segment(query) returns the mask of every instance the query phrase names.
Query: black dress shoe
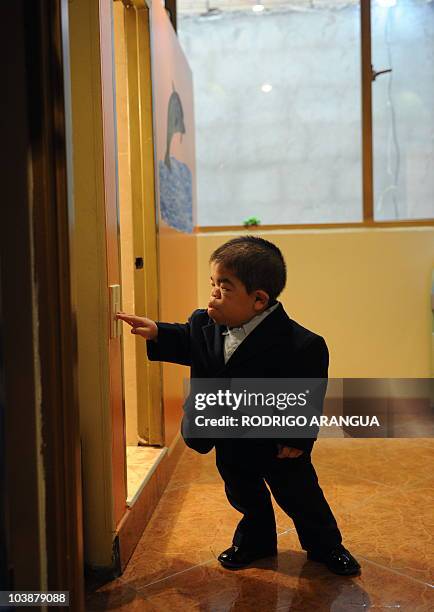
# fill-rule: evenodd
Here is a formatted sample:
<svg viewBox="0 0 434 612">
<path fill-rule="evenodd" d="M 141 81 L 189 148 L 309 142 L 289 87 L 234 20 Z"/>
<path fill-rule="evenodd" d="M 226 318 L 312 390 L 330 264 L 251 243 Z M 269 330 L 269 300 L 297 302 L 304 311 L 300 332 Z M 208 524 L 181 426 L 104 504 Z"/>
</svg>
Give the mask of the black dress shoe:
<svg viewBox="0 0 434 612">
<path fill-rule="evenodd" d="M 360 574 L 361 565 L 357 561 L 343 545 L 338 545 L 327 553 L 316 553 L 313 551 L 308 551 L 307 556 L 308 559 L 324 563 L 327 565 L 328 569 L 334 573 L 347 576 Z"/>
<path fill-rule="evenodd" d="M 256 560 L 267 557 L 276 556 L 278 552 L 276 548 L 266 550 L 250 551 L 246 551 L 236 546 L 232 546 L 224 551 L 218 556 L 218 560 L 225 568 L 232 569 L 238 569 L 246 566 Z"/>
</svg>

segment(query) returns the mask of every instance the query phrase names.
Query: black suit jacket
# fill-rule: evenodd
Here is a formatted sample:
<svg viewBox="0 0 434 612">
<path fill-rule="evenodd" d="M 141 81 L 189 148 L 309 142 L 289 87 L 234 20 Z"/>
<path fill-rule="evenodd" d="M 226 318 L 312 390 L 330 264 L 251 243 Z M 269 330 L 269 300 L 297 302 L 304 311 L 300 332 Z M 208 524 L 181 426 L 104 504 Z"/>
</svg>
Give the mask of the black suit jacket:
<svg viewBox="0 0 434 612">
<path fill-rule="evenodd" d="M 209 317 L 206 310 L 201 309 L 194 311 L 186 324 L 158 323 L 158 337 L 156 341 L 147 341 L 147 353 L 150 360 L 163 361 L 191 366 L 191 378 L 328 378 L 329 356 L 327 346 L 323 338 L 302 326 L 288 317 L 280 302 L 278 307 L 263 320 L 243 341 L 225 364 L 223 347 L 225 326 L 218 325 Z M 310 453 L 316 438 L 307 439 L 303 438 L 293 439 L 286 438 L 275 441 Z M 207 439 L 189 439 L 184 436 L 187 445 L 199 452 L 206 453 L 214 446 L 214 441 Z"/>
</svg>

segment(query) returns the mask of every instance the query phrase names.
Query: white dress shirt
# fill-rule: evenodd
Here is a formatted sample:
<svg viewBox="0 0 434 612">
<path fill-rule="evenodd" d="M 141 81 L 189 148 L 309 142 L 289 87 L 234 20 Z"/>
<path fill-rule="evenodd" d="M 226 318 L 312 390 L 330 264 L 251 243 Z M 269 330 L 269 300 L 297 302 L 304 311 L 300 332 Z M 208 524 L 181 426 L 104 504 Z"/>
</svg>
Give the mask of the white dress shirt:
<svg viewBox="0 0 434 612">
<path fill-rule="evenodd" d="M 245 338 L 272 312 L 279 306 L 279 302 L 278 302 L 267 309 L 260 314 L 253 317 L 250 321 L 239 327 L 227 328 L 227 331 L 223 331 L 224 341 L 224 359 L 226 364 L 234 352 Z"/>
</svg>

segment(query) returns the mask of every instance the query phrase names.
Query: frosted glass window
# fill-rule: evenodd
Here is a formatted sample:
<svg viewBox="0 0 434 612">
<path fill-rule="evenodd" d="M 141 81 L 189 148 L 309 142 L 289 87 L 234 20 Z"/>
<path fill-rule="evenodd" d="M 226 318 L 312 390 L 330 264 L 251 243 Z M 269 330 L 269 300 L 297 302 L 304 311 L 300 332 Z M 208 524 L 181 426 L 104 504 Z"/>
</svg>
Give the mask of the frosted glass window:
<svg viewBox="0 0 434 612">
<path fill-rule="evenodd" d="M 374 208 L 376 220 L 398 220 L 428 218 L 434 217 L 434 3 L 420 0 L 381 1 L 372 2 L 372 60 L 376 71 L 392 68 L 392 72 L 378 76 L 373 85 L 373 150 L 374 172 Z"/>
<path fill-rule="evenodd" d="M 199 2 L 180 0 L 178 21 L 179 37 L 194 74 L 198 197 L 198 226 L 242 225 L 245 219 L 255 216 L 264 224 L 285 224 L 362 221 L 362 207 L 360 44 L 360 10 L 358 2 L 264 2 L 265 10 L 254 13 L 251 2 Z"/>
</svg>

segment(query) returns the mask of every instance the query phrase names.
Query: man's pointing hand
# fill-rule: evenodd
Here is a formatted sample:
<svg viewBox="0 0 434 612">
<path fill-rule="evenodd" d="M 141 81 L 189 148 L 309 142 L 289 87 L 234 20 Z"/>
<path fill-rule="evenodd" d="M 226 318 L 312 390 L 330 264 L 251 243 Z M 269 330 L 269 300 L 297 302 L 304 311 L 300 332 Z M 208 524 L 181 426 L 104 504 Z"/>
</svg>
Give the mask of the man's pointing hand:
<svg viewBox="0 0 434 612">
<path fill-rule="evenodd" d="M 158 328 L 156 324 L 153 320 L 144 317 L 140 317 L 133 314 L 127 314 L 123 312 L 116 312 L 116 318 L 125 322 L 132 327 L 131 332 L 133 334 L 142 336 L 145 340 L 155 340 L 158 335 Z"/>
</svg>

